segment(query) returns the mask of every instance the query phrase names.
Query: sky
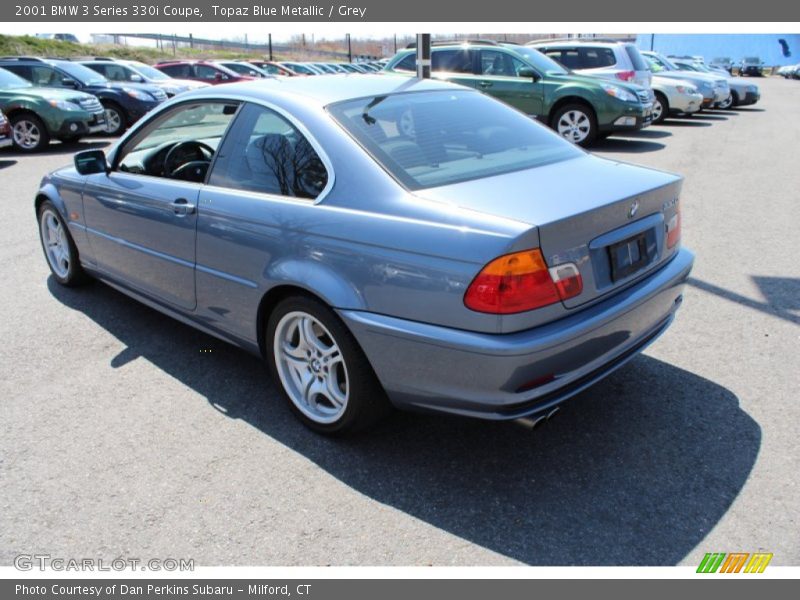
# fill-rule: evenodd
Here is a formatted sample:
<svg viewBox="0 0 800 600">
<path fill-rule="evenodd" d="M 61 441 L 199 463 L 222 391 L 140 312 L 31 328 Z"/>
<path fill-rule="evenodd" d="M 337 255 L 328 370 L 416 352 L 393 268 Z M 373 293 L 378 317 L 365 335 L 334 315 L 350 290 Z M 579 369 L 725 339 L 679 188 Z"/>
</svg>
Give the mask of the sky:
<svg viewBox="0 0 800 600">
<path fill-rule="evenodd" d="M 14 23 L 14 34 L 57 33 L 74 33 L 83 41 L 89 41 L 91 33 L 138 33 L 161 32 L 167 34 L 187 35 L 191 33 L 196 36 L 217 39 L 241 38 L 245 33 L 251 43 L 266 43 L 270 25 L 274 25 L 273 41 L 279 43 L 287 40 L 293 35 L 304 33 L 318 38 L 341 39 L 347 32 L 356 38 L 370 39 L 390 37 L 394 35 L 412 35 L 420 31 L 443 34 L 457 32 L 472 32 L 479 30 L 484 33 L 553 33 L 557 34 L 605 32 L 632 33 L 785 33 L 800 32 L 800 23 L 581 23 L 577 22 L 553 23 L 426 23 L 419 22 L 397 23 L 363 22 L 341 23 L 247 23 L 223 22 L 183 23 L 179 22 L 159 23 L 108 22 L 104 23 Z"/>
</svg>

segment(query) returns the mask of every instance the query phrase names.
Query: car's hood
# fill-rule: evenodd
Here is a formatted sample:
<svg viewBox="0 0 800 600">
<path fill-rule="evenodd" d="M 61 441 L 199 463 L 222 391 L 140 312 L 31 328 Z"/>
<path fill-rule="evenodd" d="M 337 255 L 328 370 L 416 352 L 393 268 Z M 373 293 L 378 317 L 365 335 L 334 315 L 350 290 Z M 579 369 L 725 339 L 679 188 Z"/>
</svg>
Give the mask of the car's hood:
<svg viewBox="0 0 800 600">
<path fill-rule="evenodd" d="M 59 88 L 39 87 L 35 87 L 26 88 L 17 88 L 10 90 L 0 90 L 0 96 L 12 96 L 16 98 L 27 98 L 33 100 L 54 100 L 77 101 L 91 99 L 93 95 L 70 89 Z"/>
<path fill-rule="evenodd" d="M 109 89 L 120 90 L 126 88 L 139 90 L 150 93 L 154 92 L 160 88 L 155 85 L 145 83 L 129 82 L 106 82 L 108 83 L 94 84 L 87 87 L 93 90 Z"/>
<path fill-rule="evenodd" d="M 420 197 L 537 226 L 562 220 L 577 214 L 593 211 L 600 206 L 635 196 L 645 191 L 673 183 L 681 178 L 673 174 L 596 157 L 590 154 L 583 154 L 576 158 L 521 171 L 417 191 L 413 193 Z"/>
<path fill-rule="evenodd" d="M 663 77 L 659 75 L 653 75 L 653 81 L 652 83 L 654 88 L 660 87 L 674 89 L 678 86 L 686 86 L 696 88 L 695 83 L 687 79 L 681 79 L 669 77 Z"/>
</svg>

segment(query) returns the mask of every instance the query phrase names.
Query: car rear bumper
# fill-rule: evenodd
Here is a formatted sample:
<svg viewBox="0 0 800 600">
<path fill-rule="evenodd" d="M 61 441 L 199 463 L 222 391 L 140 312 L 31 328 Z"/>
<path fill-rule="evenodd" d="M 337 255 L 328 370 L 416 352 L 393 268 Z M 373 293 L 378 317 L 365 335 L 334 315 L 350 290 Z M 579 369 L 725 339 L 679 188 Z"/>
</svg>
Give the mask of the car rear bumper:
<svg viewBox="0 0 800 600">
<path fill-rule="evenodd" d="M 452 329 L 365 312 L 343 310 L 338 312 L 360 343 L 393 403 L 399 407 L 439 411 L 491 419 L 512 419 L 544 412 L 598 381 L 632 358 L 666 330 L 682 300 L 683 287 L 693 264 L 693 253 L 681 249 L 667 264 L 641 281 L 603 301 L 575 312 L 558 321 L 526 331 L 502 335 L 484 334 Z"/>
</svg>

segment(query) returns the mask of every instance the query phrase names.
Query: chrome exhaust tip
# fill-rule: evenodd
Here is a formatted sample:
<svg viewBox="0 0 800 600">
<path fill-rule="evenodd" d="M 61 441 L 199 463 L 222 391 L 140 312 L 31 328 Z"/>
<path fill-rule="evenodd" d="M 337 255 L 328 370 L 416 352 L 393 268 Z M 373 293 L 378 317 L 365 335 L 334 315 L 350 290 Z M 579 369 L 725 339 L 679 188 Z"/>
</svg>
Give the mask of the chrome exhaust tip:
<svg viewBox="0 0 800 600">
<path fill-rule="evenodd" d="M 529 417 L 522 417 L 517 419 L 516 418 L 514 422 L 523 427 L 531 431 L 535 429 L 547 420 L 547 415 L 542 415 L 533 418 Z"/>
</svg>

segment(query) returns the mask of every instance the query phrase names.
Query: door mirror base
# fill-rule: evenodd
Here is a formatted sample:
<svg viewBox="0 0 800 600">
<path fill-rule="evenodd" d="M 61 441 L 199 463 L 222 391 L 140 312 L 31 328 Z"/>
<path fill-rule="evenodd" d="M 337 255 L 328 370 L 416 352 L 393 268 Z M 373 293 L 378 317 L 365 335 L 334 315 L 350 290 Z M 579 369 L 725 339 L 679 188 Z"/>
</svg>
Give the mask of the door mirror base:
<svg viewBox="0 0 800 600">
<path fill-rule="evenodd" d="M 105 154 L 102 150 L 87 150 L 77 153 L 74 157 L 74 164 L 78 173 L 82 175 L 90 175 L 100 173 L 108 173 L 110 170 Z"/>
</svg>

